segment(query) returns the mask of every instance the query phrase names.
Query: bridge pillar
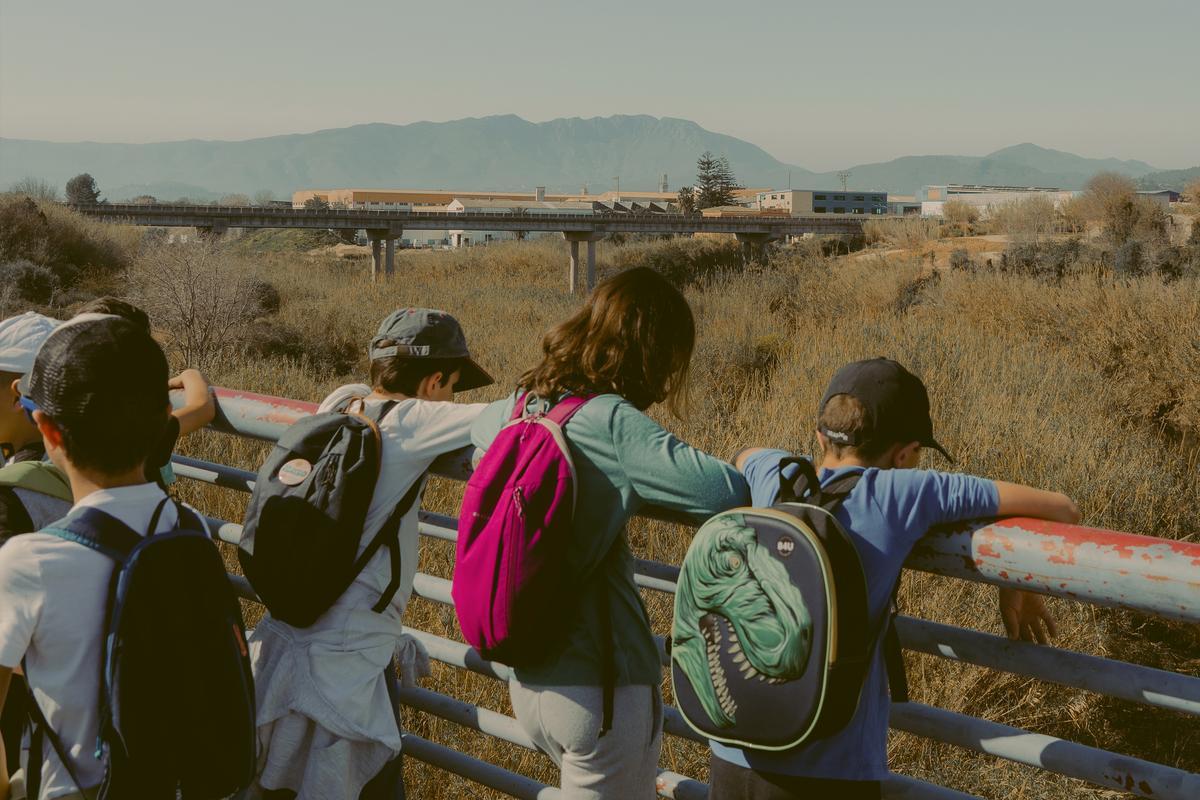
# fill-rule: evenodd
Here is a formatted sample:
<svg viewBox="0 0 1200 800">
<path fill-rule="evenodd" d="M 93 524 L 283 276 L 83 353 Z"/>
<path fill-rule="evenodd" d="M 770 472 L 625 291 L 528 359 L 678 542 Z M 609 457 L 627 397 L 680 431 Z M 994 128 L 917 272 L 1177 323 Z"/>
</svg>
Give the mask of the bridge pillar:
<svg viewBox="0 0 1200 800">
<path fill-rule="evenodd" d="M 576 293 L 579 280 L 579 242 L 587 242 L 586 291 L 590 292 L 594 287 L 596 282 L 596 250 L 595 243 L 606 234 L 593 231 L 565 231 L 562 236 L 570 243 L 570 260 L 569 285 L 571 293 Z"/>
<path fill-rule="evenodd" d="M 371 243 L 372 257 L 372 263 L 371 276 L 373 281 L 377 281 L 381 273 L 387 278 L 391 278 L 394 272 L 396 240 L 402 236 L 402 228 L 395 224 L 386 229 L 367 229 L 367 235 Z"/>
<path fill-rule="evenodd" d="M 737 240 L 741 243 L 742 251 L 743 265 L 748 266 L 753 263 L 758 263 L 765 266 L 768 260 L 768 243 L 778 237 L 774 233 L 735 233 Z"/>
</svg>

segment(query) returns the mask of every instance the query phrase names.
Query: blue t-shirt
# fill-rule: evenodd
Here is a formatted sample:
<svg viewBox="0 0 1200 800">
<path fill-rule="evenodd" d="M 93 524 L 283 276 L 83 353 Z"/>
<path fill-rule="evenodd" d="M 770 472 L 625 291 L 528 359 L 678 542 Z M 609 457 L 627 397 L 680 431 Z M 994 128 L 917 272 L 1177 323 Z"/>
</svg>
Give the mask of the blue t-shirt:
<svg viewBox="0 0 1200 800">
<path fill-rule="evenodd" d="M 863 476 L 834 515 L 857 545 L 866 576 L 872 625 L 877 625 L 890 601 L 890 594 L 915 543 L 934 525 L 997 515 L 999 499 L 994 481 L 966 475 L 922 470 L 846 467 L 835 470 L 821 469 L 818 475 L 822 485 L 858 470 Z M 816 778 L 869 781 L 884 780 L 888 774 L 886 748 L 890 704 L 883 647 L 877 647 L 856 714 L 844 729 L 832 736 L 790 751 L 774 752 L 748 750 L 710 742 L 715 755 L 731 763 L 761 771 Z M 756 507 L 768 507 L 776 503 L 779 491 L 779 462 L 791 454 L 781 450 L 763 450 L 750 455 L 742 466 Z"/>
</svg>

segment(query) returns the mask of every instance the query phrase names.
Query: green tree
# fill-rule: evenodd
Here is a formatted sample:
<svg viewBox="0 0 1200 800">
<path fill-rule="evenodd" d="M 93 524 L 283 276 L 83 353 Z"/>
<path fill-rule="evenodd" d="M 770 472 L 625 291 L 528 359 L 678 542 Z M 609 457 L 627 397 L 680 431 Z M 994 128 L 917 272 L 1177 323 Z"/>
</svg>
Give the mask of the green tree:
<svg viewBox="0 0 1200 800">
<path fill-rule="evenodd" d="M 304 202 L 304 209 L 325 210 L 330 208 L 329 202 L 324 198 L 318 195 L 315 195 Z"/>
<path fill-rule="evenodd" d="M 67 202 L 73 205 L 89 205 L 99 202 L 100 192 L 93 177 L 87 173 L 82 173 L 69 180 L 66 185 L 66 196 Z"/>
<path fill-rule="evenodd" d="M 735 189 L 740 188 L 726 157 L 715 157 L 710 151 L 706 151 L 697 159 L 697 178 L 695 186 L 695 208 L 700 209 L 733 204 Z"/>
<path fill-rule="evenodd" d="M 682 213 L 688 214 L 692 213 L 696 210 L 694 189 L 690 186 L 680 187 L 677 197 L 677 203 Z"/>
</svg>

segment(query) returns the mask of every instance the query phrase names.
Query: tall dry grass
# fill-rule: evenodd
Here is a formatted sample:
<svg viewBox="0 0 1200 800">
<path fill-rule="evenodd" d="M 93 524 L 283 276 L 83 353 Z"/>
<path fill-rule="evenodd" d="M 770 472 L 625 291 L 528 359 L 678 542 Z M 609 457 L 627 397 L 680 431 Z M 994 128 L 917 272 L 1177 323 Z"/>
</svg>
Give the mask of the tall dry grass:
<svg viewBox="0 0 1200 800">
<path fill-rule="evenodd" d="M 1086 276 L 1051 286 L 1028 277 L 954 272 L 922 280 L 918 258 L 863 262 L 793 259 L 784 254 L 768 270 L 712 272 L 697 280 L 679 273 L 698 320 L 693 410 L 686 420 L 660 419 L 687 440 L 719 455 L 747 445 L 771 445 L 812 452 L 815 407 L 833 369 L 852 358 L 892 355 L 923 376 L 929 388 L 940 440 L 954 453 L 963 471 L 1061 490 L 1078 500 L 1087 524 L 1184 540 L 1200 532 L 1197 435 L 1200 431 L 1200 285 L 1193 279 L 1166 285 L 1151 277 L 1117 285 Z M 466 401 L 499 399 L 538 355 L 541 333 L 582 302 L 564 293 L 567 256 L 563 243 L 543 240 L 446 253 L 401 253 L 393 281 L 372 285 L 361 268 L 301 255 L 264 255 L 254 268 L 283 296 L 277 321 L 316 341 L 331 338 L 364 348 L 378 321 L 398 305 L 447 308 L 462 321 L 477 359 L 498 378 L 498 385 L 467 394 Z M 914 700 L 1194 770 L 1200 769 L 1200 724 L 1189 718 L 932 657 L 908 655 Z M 1112 792 L 904 734 L 893 734 L 888 750 L 895 770 L 992 798 L 1109 797 Z M 1194 674 L 1200 671 L 1200 640 L 1195 629 L 1054 599 L 1064 647 Z M 908 574 L 900 598 L 905 614 L 1000 634 L 993 588 L 924 574 Z M 290 360 L 244 358 L 213 371 L 215 383 L 316 401 L 341 382 L 362 377 L 365 361 L 340 376 L 304 357 Z M 413 711 L 404 712 L 408 730 L 553 784 L 556 775 L 546 759 Z M 600 274 L 640 263 L 723 258 L 720 243 L 675 242 L 600 248 Z M 505 688 L 487 679 L 438 665 L 428 687 L 510 714 Z M 628 532 L 640 556 L 678 564 L 690 540 L 687 529 L 638 519 Z M 410 760 L 406 767 L 410 796 L 424 798 L 489 797 L 482 788 Z M 265 446 L 206 432 L 184 444 L 193 455 L 255 469 Z M 706 749 L 668 736 L 662 764 L 701 779 L 706 777 Z M 450 609 L 414 598 L 407 623 L 455 639 L 459 635 Z M 212 513 L 239 520 L 245 496 L 191 485 L 184 490 Z M 446 543 L 423 541 L 420 570 L 449 578 L 454 554 Z M 435 480 L 425 502 L 431 510 L 455 514 L 461 487 Z M 669 629 L 670 597 L 645 594 L 656 633 Z M 946 467 L 936 457 L 927 457 L 926 467 Z"/>
</svg>

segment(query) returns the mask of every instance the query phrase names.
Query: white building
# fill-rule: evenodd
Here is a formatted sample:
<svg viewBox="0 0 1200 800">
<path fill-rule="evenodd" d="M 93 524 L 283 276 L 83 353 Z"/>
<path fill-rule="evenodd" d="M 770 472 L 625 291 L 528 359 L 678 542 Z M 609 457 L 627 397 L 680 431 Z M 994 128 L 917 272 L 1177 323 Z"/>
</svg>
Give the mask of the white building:
<svg viewBox="0 0 1200 800">
<path fill-rule="evenodd" d="M 488 200 L 469 198 L 456 198 L 446 206 L 446 211 L 453 213 L 504 214 L 522 213 L 533 215 L 591 215 L 595 213 L 593 202 L 569 201 L 558 202 L 518 200 Z M 542 231 L 518 232 L 512 231 L 452 229 L 447 232 L 450 247 L 459 247 L 517 238 L 536 238 L 548 235 L 559 235 L 554 232 Z"/>
<path fill-rule="evenodd" d="M 943 215 L 945 202 L 957 201 L 979 209 L 982 217 L 986 218 L 994 208 L 1037 196 L 1048 197 L 1057 208 L 1078 193 L 1057 188 L 946 184 L 924 186 L 917 197 L 921 204 L 921 216 L 938 217 Z"/>
</svg>

